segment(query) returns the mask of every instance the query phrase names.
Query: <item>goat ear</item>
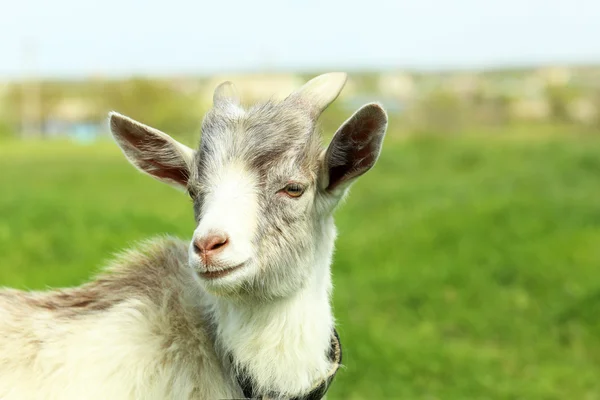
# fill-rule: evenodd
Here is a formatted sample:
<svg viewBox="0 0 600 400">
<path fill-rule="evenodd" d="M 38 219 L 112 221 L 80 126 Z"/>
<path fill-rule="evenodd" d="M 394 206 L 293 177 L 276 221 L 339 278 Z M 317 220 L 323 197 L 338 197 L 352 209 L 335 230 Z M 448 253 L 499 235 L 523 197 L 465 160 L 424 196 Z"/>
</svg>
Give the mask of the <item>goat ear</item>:
<svg viewBox="0 0 600 400">
<path fill-rule="evenodd" d="M 357 178 L 372 168 L 379 156 L 387 125 L 387 114 L 379 104 L 368 104 L 358 110 L 338 129 L 326 151 L 323 162 L 322 181 L 322 189 L 330 193 L 341 193 Z"/>
<path fill-rule="evenodd" d="M 110 112 L 109 116 L 112 135 L 128 160 L 141 171 L 159 180 L 180 188 L 186 187 L 194 154 L 193 150 L 175 140 L 163 132 L 140 123 L 132 119 L 114 112 Z"/>
<path fill-rule="evenodd" d="M 299 89 L 294 92 L 290 97 L 295 98 L 299 97 L 308 103 L 315 119 L 337 98 L 345 85 L 347 80 L 347 74 L 342 72 L 333 72 L 320 75 L 314 78 L 309 81 Z"/>
</svg>

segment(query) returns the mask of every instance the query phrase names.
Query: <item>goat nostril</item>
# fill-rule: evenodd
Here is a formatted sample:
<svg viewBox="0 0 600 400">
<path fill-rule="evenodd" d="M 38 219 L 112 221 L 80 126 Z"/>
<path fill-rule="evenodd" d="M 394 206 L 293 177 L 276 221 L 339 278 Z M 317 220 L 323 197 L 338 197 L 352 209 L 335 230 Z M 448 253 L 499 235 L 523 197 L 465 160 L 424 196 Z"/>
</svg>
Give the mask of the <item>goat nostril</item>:
<svg viewBox="0 0 600 400">
<path fill-rule="evenodd" d="M 224 235 L 208 235 L 210 236 L 205 236 L 199 239 L 195 240 L 193 244 L 194 250 L 198 255 L 206 255 L 210 253 L 215 252 L 224 247 L 229 243 L 228 237 Z"/>
<path fill-rule="evenodd" d="M 223 238 L 218 241 L 214 241 L 216 242 L 212 243 L 212 246 L 207 249 L 209 251 L 216 250 L 224 246 L 228 243 L 228 239 L 223 237 Z"/>
</svg>

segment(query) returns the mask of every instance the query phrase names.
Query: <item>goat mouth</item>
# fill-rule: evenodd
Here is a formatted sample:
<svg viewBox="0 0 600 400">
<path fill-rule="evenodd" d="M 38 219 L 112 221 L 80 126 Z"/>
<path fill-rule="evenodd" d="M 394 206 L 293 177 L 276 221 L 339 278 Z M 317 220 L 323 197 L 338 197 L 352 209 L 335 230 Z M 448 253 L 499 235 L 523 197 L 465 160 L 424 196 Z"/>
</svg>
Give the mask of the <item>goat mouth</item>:
<svg viewBox="0 0 600 400">
<path fill-rule="evenodd" d="M 200 276 L 205 279 L 214 279 L 223 277 L 227 275 L 228 275 L 234 271 L 239 269 L 244 266 L 244 263 L 225 269 L 212 271 L 200 272 L 199 273 Z"/>
</svg>

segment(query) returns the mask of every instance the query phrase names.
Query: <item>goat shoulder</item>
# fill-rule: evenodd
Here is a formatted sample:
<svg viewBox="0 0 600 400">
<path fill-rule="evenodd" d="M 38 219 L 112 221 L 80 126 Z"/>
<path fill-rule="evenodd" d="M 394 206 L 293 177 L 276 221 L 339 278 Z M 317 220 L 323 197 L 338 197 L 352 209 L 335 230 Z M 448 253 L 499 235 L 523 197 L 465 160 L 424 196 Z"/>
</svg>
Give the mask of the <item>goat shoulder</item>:
<svg viewBox="0 0 600 400">
<path fill-rule="evenodd" d="M 187 243 L 166 237 L 150 241 L 121 255 L 103 272 L 92 281 L 76 288 L 42 292 L 26 292 L 6 289 L 0 291 L 0 398 L 7 400 L 13 399 L 128 398 L 160 399 L 173 398 L 231 398 L 237 395 L 235 384 L 228 379 L 214 350 L 210 325 L 206 323 L 206 313 L 202 304 L 203 293 L 195 283 L 192 273 L 187 267 Z"/>
</svg>

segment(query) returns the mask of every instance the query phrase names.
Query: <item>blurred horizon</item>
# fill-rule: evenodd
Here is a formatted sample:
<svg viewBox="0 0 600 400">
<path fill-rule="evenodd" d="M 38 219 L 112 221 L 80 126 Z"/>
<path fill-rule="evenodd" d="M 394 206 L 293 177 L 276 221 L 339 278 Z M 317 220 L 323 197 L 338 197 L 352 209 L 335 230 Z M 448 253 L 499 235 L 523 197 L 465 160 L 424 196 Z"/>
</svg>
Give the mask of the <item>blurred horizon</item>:
<svg viewBox="0 0 600 400">
<path fill-rule="evenodd" d="M 187 0 L 175 0 L 166 5 L 154 0 L 145 2 L 112 0 L 79 2 L 72 0 L 56 0 L 50 3 L 39 0 L 27 0 L 11 5 L 10 17 L 5 16 L 0 27 L 0 80 L 13 80 L 31 76 L 53 79 L 79 79 L 98 76 L 120 78 L 134 76 L 204 76 L 219 73 L 302 72 L 332 70 L 356 71 L 415 70 L 471 70 L 566 65 L 572 66 L 600 64 L 600 48 L 592 38 L 600 37 L 600 4 L 590 0 L 554 1 L 531 0 L 525 4 L 516 0 L 489 2 L 462 0 L 447 3 L 431 0 L 417 2 L 374 0 L 360 7 L 340 0 L 319 3 L 313 0 L 299 3 L 261 0 L 250 3 L 231 1 L 197 3 Z"/>
</svg>

